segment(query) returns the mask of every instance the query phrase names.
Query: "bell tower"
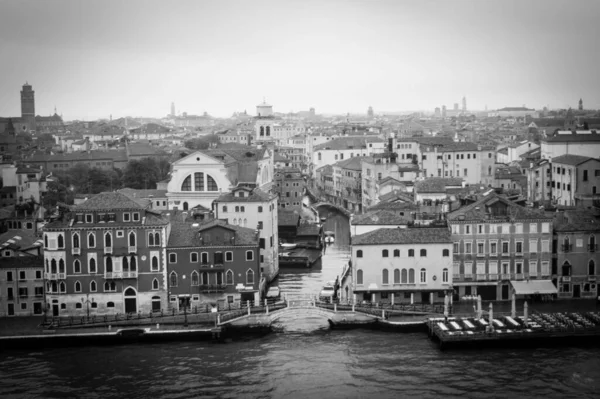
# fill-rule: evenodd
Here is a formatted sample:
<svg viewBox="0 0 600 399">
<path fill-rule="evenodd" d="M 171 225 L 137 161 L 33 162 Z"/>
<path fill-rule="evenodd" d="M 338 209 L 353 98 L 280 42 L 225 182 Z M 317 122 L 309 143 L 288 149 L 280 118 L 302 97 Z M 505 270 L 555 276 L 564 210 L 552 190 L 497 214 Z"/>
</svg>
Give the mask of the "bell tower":
<svg viewBox="0 0 600 399">
<path fill-rule="evenodd" d="M 36 130 L 35 113 L 35 100 L 34 96 L 35 92 L 32 90 L 32 86 L 27 83 L 22 87 L 21 96 L 21 115 L 24 123 L 28 124 L 28 130 Z"/>
</svg>

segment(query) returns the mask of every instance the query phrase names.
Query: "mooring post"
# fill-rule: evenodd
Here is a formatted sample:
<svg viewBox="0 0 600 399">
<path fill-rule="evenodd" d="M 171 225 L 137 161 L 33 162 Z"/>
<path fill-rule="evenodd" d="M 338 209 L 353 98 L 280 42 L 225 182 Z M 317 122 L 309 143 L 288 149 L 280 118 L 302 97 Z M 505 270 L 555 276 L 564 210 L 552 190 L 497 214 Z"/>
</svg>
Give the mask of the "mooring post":
<svg viewBox="0 0 600 399">
<path fill-rule="evenodd" d="M 386 320 L 385 319 L 385 309 L 382 309 L 382 319 Z"/>
<path fill-rule="evenodd" d="M 250 301 L 248 299 L 247 301 L 247 307 L 248 315 L 252 314 L 251 313 L 250 305 Z"/>
<path fill-rule="evenodd" d="M 334 312 L 337 312 L 337 305 L 338 304 L 334 303 Z"/>
<path fill-rule="evenodd" d="M 355 312 L 355 305 L 353 302 L 352 307 L 352 312 Z"/>
<path fill-rule="evenodd" d="M 411 292 L 410 297 L 410 304 L 413 305 L 414 303 L 414 293 Z"/>
<path fill-rule="evenodd" d="M 221 323 L 220 318 L 220 314 L 217 314 L 217 324 L 220 325 Z"/>
<path fill-rule="evenodd" d="M 265 308 L 266 314 L 269 314 L 269 311 L 267 299 L 265 299 Z"/>
</svg>

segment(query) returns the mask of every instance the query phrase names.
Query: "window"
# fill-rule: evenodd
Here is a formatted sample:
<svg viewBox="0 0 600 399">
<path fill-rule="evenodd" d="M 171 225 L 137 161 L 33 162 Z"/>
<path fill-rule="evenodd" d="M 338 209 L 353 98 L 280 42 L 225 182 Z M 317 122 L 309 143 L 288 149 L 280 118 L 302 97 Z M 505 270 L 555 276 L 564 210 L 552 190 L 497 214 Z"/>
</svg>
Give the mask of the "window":
<svg viewBox="0 0 600 399">
<path fill-rule="evenodd" d="M 442 272 L 442 283 L 448 283 L 449 281 L 449 272 L 447 268 L 444 268 Z"/>
<path fill-rule="evenodd" d="M 426 269 L 422 268 L 420 271 L 420 282 L 422 283 L 426 283 L 427 281 L 427 276 Z"/>
<path fill-rule="evenodd" d="M 88 248 L 95 248 L 95 234 L 93 233 L 89 233 L 88 236 Z"/>
<path fill-rule="evenodd" d="M 169 263 L 177 263 L 177 254 L 175 253 L 169 253 Z"/>
<path fill-rule="evenodd" d="M 258 206 L 258 213 L 262 213 L 263 211 L 263 207 L 262 206 Z"/>
<path fill-rule="evenodd" d="M 516 262 L 516 273 L 518 274 L 522 274 L 523 272 L 523 262 Z"/>
<path fill-rule="evenodd" d="M 515 233 L 518 234 L 522 234 L 523 232 L 523 224 L 521 223 L 516 223 L 515 226 Z"/>
<path fill-rule="evenodd" d="M 209 263 L 209 254 L 206 252 L 202 252 L 201 255 L 201 264 L 203 264 L 205 265 Z"/>
<path fill-rule="evenodd" d="M 137 213 L 133 213 L 133 215 L 132 213 L 133 221 L 139 221 L 140 219 L 140 214 L 136 212 Z"/>
<path fill-rule="evenodd" d="M 415 282 L 415 270 L 411 268 L 408 272 L 408 283 L 410 284 L 414 284 Z"/>
<path fill-rule="evenodd" d="M 389 284 L 389 274 L 388 269 L 383 269 L 382 274 L 382 284 L 386 284 L 385 285 Z"/>
<path fill-rule="evenodd" d="M 542 223 L 542 233 L 549 233 L 549 231 L 550 223 Z"/>
<path fill-rule="evenodd" d="M 153 271 L 157 271 L 159 270 L 159 266 L 158 257 L 156 256 L 152 256 L 151 266 L 151 270 Z"/>
<path fill-rule="evenodd" d="M 158 290 L 159 288 L 159 283 L 157 279 L 155 279 L 157 278 L 153 279 L 152 284 L 152 290 Z"/>
<path fill-rule="evenodd" d="M 169 282 L 170 280 L 170 286 L 173 287 L 177 287 L 178 279 L 177 275 L 175 272 L 171 272 Z"/>
<path fill-rule="evenodd" d="M 123 213 L 123 220 L 124 222 L 128 222 L 132 219 L 130 219 L 130 214 L 128 213 Z"/>
<path fill-rule="evenodd" d="M 225 252 L 225 261 L 228 262 L 232 262 L 233 260 L 233 253 L 232 251 L 229 251 Z"/>
<path fill-rule="evenodd" d="M 489 262 L 489 273 L 492 274 L 497 274 L 498 270 L 497 271 L 498 265 L 498 263 L 494 261 L 495 262 Z"/>
<path fill-rule="evenodd" d="M 124 231 L 122 230 L 117 230 L 116 233 L 116 237 L 119 238 L 123 238 L 124 236 Z"/>
<path fill-rule="evenodd" d="M 59 285 L 59 289 L 60 293 L 66 293 L 66 284 L 65 282 L 61 282 Z"/>
<path fill-rule="evenodd" d="M 160 234 L 157 232 L 150 232 L 148 235 L 148 246 L 160 246 Z"/>
<path fill-rule="evenodd" d="M 73 248 L 80 248 L 80 240 L 79 235 L 78 233 L 74 233 L 72 237 Z"/>
<path fill-rule="evenodd" d="M 196 252 L 191 252 L 190 255 L 190 262 L 195 263 L 199 262 L 198 261 L 198 253 Z"/>
<path fill-rule="evenodd" d="M 516 251 L 514 251 L 518 254 L 522 254 L 523 252 L 523 242 L 521 241 L 517 241 L 516 244 Z"/>
<path fill-rule="evenodd" d="M 76 281 L 74 286 L 74 290 L 76 293 L 80 293 L 81 291 L 81 283 L 78 281 Z"/>
<path fill-rule="evenodd" d="M 400 270 L 398 269 L 394 269 L 394 284 L 399 284 L 400 282 Z"/>
<path fill-rule="evenodd" d="M 408 252 L 408 256 L 410 257 L 414 257 L 414 249 L 409 249 Z"/>
<path fill-rule="evenodd" d="M 73 264 L 74 273 L 81 273 L 81 262 L 77 259 L 76 259 Z"/>
<path fill-rule="evenodd" d="M 192 190 L 191 175 L 190 175 L 185 178 L 181 188 L 181 191 L 190 191 Z"/>
<path fill-rule="evenodd" d="M 254 252 L 252 251 L 246 251 L 246 261 L 253 261 L 254 259 Z"/>
<path fill-rule="evenodd" d="M 529 264 L 529 268 L 528 272 L 530 276 L 537 276 L 537 261 L 530 261 Z"/>
<path fill-rule="evenodd" d="M 363 272 L 360 268 L 358 271 L 357 269 L 357 283 L 358 285 L 362 285 L 363 283 Z"/>
<path fill-rule="evenodd" d="M 460 253 L 459 252 L 459 244 L 458 242 L 454 242 L 453 245 L 453 252 L 456 254 Z"/>
<path fill-rule="evenodd" d="M 105 247 L 112 247 L 112 237 L 111 233 L 107 232 L 106 234 L 105 232 L 104 239 L 105 243 Z"/>
<path fill-rule="evenodd" d="M 421 249 L 420 252 L 420 257 L 426 257 L 427 255 L 427 250 L 425 249 Z"/>
<path fill-rule="evenodd" d="M 502 244 L 502 254 L 504 255 L 509 254 L 509 242 L 507 241 L 503 241 Z"/>
<path fill-rule="evenodd" d="M 204 173 L 200 172 L 201 173 L 194 173 L 194 191 L 204 191 Z"/>
<path fill-rule="evenodd" d="M 465 225 L 465 234 L 471 234 L 471 226 L 469 225 Z"/>
<path fill-rule="evenodd" d="M 232 270 L 228 270 L 226 273 L 226 285 L 234 285 L 234 274 Z"/>
<path fill-rule="evenodd" d="M 116 283 L 113 281 L 109 281 L 111 282 L 106 281 L 104 284 L 104 292 L 116 292 Z"/>
<path fill-rule="evenodd" d="M 26 272 L 24 271 L 19 271 L 19 280 L 21 281 L 25 281 L 26 279 Z"/>
<path fill-rule="evenodd" d="M 592 276 L 596 274 L 595 267 L 595 263 L 593 259 L 588 261 L 588 275 Z"/>
<path fill-rule="evenodd" d="M 357 250 L 356 253 L 356 257 L 358 258 L 362 258 L 363 256 L 363 251 L 361 250 Z"/>
<path fill-rule="evenodd" d="M 483 234 L 484 232 L 484 226 L 480 224 L 478 226 L 477 224 L 478 234 Z"/>
<path fill-rule="evenodd" d="M 497 255 L 497 242 L 493 241 L 491 242 L 490 243 L 490 255 L 495 256 L 493 255 Z"/>
<path fill-rule="evenodd" d="M 199 274 L 195 271 L 193 271 L 191 275 L 191 285 L 194 286 L 198 286 L 199 284 Z"/>
<path fill-rule="evenodd" d="M 93 257 L 89 257 L 88 262 L 89 273 L 94 274 L 92 273 L 97 273 L 97 268 L 95 256 Z M 88 256 L 92 255 L 96 255 L 94 254 L 88 254 Z"/>
<path fill-rule="evenodd" d="M 407 284 L 408 282 L 408 273 L 407 269 L 402 269 L 401 274 L 401 283 L 403 284 Z"/>
<path fill-rule="evenodd" d="M 531 223 L 530 226 L 530 231 L 528 232 L 533 233 L 537 233 L 538 231 L 537 227 L 538 227 L 537 223 Z"/>
<path fill-rule="evenodd" d="M 96 292 L 97 290 L 97 285 L 95 281 L 91 281 L 90 284 L 90 292 Z"/>
<path fill-rule="evenodd" d="M 400 257 L 400 251 L 399 249 L 395 249 L 393 253 L 393 256 L 396 257 Z"/>
<path fill-rule="evenodd" d="M 64 238 L 62 234 L 59 234 L 58 237 L 58 248 L 62 249 L 63 247 L 64 249 Z"/>
<path fill-rule="evenodd" d="M 465 254 L 471 254 L 472 252 L 472 242 L 466 242 L 464 243 L 465 247 Z"/>
<path fill-rule="evenodd" d="M 537 249 L 538 245 L 538 241 L 536 240 L 530 240 L 529 243 L 529 247 L 530 253 L 537 253 L 538 251 Z"/>
<path fill-rule="evenodd" d="M 389 251 L 387 249 L 383 249 L 385 250 L 382 250 L 382 257 L 389 257 Z"/>
<path fill-rule="evenodd" d="M 93 223 L 93 215 L 91 214 L 87 214 L 86 213 L 85 218 L 86 223 Z"/>
<path fill-rule="evenodd" d="M 227 212 L 227 208 L 228 210 L 227 206 L 223 206 L 222 209 L 223 212 Z"/>
<path fill-rule="evenodd" d="M 222 265 L 223 263 L 223 253 L 221 252 L 215 252 L 214 255 L 214 264 L 218 265 Z"/>
<path fill-rule="evenodd" d="M 249 284 L 253 285 L 254 283 L 254 271 L 250 269 L 246 272 L 246 283 Z"/>
<path fill-rule="evenodd" d="M 449 252 L 451 252 L 447 249 L 443 249 L 443 257 L 449 257 Z"/>
</svg>

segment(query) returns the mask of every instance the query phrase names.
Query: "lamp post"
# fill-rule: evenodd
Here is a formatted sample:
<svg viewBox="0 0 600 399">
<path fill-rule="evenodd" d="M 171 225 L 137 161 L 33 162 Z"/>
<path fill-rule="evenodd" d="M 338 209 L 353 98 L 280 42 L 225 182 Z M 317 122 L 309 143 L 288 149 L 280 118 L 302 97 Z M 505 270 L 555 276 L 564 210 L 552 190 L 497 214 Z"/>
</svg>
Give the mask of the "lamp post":
<svg viewBox="0 0 600 399">
<path fill-rule="evenodd" d="M 90 310 L 90 303 L 94 302 L 94 301 L 93 297 L 90 302 L 89 295 L 90 294 L 86 294 L 86 298 L 81 298 L 81 302 L 87 304 L 87 318 L 89 322 Z"/>
<path fill-rule="evenodd" d="M 188 327 L 187 312 L 187 305 L 184 301 L 184 327 Z M 186 276 L 185 273 L 182 277 L 185 285 Z"/>
</svg>

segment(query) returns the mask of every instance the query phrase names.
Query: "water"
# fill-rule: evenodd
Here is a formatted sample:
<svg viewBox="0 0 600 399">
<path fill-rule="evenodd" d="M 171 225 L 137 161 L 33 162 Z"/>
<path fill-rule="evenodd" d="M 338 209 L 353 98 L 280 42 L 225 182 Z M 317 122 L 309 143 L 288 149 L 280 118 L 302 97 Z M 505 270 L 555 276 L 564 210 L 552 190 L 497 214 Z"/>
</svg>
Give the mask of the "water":
<svg viewBox="0 0 600 399">
<path fill-rule="evenodd" d="M 325 320 L 317 317 L 288 323 L 283 330 L 261 337 L 241 337 L 225 344 L 206 342 L 191 342 L 98 347 L 49 349 L 41 352 L 0 352 L 0 398 L 40 397 L 45 398 L 85 397 L 94 398 L 187 398 L 200 396 L 210 398 L 397 398 L 407 397 L 430 398 L 508 398 L 596 398 L 600 389 L 600 348 L 493 349 L 443 352 L 424 333 L 404 334 L 369 331 L 329 331 Z M 327 249 L 321 265 L 311 269 L 283 269 L 278 281 L 283 293 L 301 294 L 318 292 L 325 281 L 335 279 L 349 255 L 347 227 L 339 215 L 326 223 L 326 230 L 336 230 L 336 243 Z"/>
</svg>

